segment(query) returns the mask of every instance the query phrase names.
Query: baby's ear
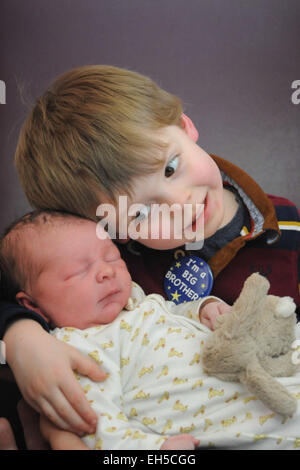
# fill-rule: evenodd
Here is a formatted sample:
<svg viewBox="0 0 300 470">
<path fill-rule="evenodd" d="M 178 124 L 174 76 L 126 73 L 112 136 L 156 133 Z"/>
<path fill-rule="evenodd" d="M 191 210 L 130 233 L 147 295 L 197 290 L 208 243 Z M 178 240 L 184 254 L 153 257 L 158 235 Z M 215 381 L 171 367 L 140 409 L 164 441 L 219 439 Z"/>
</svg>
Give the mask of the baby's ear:
<svg viewBox="0 0 300 470">
<path fill-rule="evenodd" d="M 194 142 L 197 142 L 199 135 L 199 134 L 195 126 L 192 121 L 188 116 L 183 113 L 182 112 L 181 118 L 183 127 L 185 131 Z"/>
<path fill-rule="evenodd" d="M 28 294 L 22 291 L 19 291 L 16 296 L 16 300 L 19 304 L 32 311 L 34 311 L 44 318 L 48 323 L 49 319 L 41 310 L 31 298 Z"/>
</svg>

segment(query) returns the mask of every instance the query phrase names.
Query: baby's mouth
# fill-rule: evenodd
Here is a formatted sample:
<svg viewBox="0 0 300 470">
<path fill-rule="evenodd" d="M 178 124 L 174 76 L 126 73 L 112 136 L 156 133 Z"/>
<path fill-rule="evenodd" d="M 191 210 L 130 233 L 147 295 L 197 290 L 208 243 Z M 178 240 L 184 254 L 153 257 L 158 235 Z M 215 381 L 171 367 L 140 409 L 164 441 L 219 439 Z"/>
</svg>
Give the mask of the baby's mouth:
<svg viewBox="0 0 300 470">
<path fill-rule="evenodd" d="M 109 289 L 104 293 L 105 294 L 100 296 L 102 297 L 98 300 L 98 304 L 99 303 L 115 294 L 117 294 L 120 290 L 119 288 L 115 287 L 110 289 Z"/>
</svg>

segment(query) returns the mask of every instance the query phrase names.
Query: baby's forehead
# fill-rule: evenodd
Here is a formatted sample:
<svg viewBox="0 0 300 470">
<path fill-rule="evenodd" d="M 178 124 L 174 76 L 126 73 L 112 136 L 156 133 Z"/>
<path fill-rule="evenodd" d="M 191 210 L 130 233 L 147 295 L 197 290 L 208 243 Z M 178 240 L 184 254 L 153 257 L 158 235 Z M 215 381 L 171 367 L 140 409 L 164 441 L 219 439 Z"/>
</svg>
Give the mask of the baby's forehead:
<svg viewBox="0 0 300 470">
<path fill-rule="evenodd" d="M 97 249 L 98 256 L 105 253 L 110 246 L 115 246 L 109 235 L 101 224 L 88 219 L 75 219 L 73 220 L 67 220 L 66 223 L 62 223 L 54 224 L 44 230 L 44 234 L 51 239 L 55 243 L 55 237 L 57 237 L 57 241 L 61 243 L 65 246 L 74 246 L 74 250 L 76 251 L 76 249 L 86 251 Z"/>
<path fill-rule="evenodd" d="M 98 257 L 104 257 L 108 250 L 113 247 L 117 248 L 108 235 L 108 234 L 100 224 L 84 218 L 71 218 L 52 220 L 42 224 L 37 224 L 30 226 L 24 226 L 20 238 L 22 239 L 23 251 L 29 261 L 38 265 L 45 266 L 55 263 L 66 262 L 96 253 Z"/>
<path fill-rule="evenodd" d="M 33 224 L 26 224 L 22 227 L 19 228 L 17 235 L 18 239 L 22 241 L 24 249 L 30 249 L 32 254 L 39 252 L 42 247 L 45 249 L 50 242 L 55 245 L 54 243 L 68 245 L 77 234 L 81 227 L 90 227 L 91 239 L 93 231 L 92 228 L 94 228 L 95 237 L 96 239 L 96 224 L 90 221 L 82 219 L 70 218 L 63 219 L 61 218 L 57 218 Z"/>
</svg>

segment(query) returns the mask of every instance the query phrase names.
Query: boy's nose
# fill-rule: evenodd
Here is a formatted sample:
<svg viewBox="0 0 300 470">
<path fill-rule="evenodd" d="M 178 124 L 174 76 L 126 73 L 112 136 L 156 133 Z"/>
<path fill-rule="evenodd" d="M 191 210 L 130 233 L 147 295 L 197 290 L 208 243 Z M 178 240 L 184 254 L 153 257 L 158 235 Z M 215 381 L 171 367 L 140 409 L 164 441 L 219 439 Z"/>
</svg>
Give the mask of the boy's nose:
<svg viewBox="0 0 300 470">
<path fill-rule="evenodd" d="M 96 274 L 96 278 L 97 282 L 101 283 L 102 282 L 106 279 L 109 279 L 113 277 L 114 275 L 114 271 L 113 267 L 109 264 L 107 263 L 103 263 L 99 268 Z"/>
</svg>

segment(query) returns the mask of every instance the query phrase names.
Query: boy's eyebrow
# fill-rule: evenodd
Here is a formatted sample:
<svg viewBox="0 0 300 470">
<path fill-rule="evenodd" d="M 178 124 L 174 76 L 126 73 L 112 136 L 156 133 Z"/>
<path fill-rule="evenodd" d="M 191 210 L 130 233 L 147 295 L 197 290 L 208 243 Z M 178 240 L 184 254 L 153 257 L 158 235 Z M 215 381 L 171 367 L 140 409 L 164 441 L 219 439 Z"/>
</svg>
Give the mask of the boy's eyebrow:
<svg viewBox="0 0 300 470">
<path fill-rule="evenodd" d="M 175 143 L 171 140 L 172 141 L 168 141 L 168 145 L 165 150 L 164 155 L 165 155 L 165 159 L 166 161 L 171 158 L 173 158 L 178 151 L 176 149 L 176 143 Z"/>
</svg>

